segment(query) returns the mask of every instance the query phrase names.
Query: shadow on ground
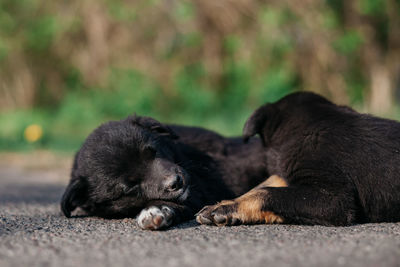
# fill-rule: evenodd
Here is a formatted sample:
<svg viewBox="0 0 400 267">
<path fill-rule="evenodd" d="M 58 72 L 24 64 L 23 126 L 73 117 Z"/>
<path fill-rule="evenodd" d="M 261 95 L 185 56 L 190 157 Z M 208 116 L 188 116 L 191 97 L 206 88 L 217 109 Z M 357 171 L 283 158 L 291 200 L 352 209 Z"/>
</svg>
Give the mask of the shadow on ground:
<svg viewBox="0 0 400 267">
<path fill-rule="evenodd" d="M 24 185 L 20 184 L 15 185 L 13 184 L 9 184 L 1 186 L 0 191 L 0 203 L 4 204 L 8 203 L 12 203 L 16 204 L 23 203 L 52 204 L 59 203 L 62 195 L 65 189 L 65 186 L 57 185 L 40 185 L 28 184 Z"/>
</svg>

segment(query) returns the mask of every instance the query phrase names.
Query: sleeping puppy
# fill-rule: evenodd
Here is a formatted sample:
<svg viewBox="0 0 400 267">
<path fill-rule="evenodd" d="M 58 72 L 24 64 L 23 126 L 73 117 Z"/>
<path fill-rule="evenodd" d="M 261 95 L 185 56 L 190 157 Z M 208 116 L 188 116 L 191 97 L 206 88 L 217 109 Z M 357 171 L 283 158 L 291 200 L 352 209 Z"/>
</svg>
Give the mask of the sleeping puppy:
<svg viewBox="0 0 400 267">
<path fill-rule="evenodd" d="M 68 217 L 78 207 L 90 215 L 108 218 L 137 217 L 137 223 L 141 228 L 154 230 L 163 229 L 180 222 L 194 218 L 194 214 L 207 204 L 214 204 L 223 199 L 232 198 L 244 193 L 262 181 L 267 175 L 263 159 L 266 155 L 259 139 L 245 146 L 240 138 L 225 138 L 211 131 L 199 128 L 163 124 L 151 118 L 131 116 L 123 120 L 105 123 L 90 134 L 74 158 L 70 182 L 62 198 L 61 207 L 64 214 Z"/>
<path fill-rule="evenodd" d="M 273 104 L 265 104 L 255 111 L 245 124 L 244 131 L 245 140 L 256 134 L 260 135 L 267 154 L 266 161 L 268 172 L 274 175 L 249 192 L 233 200 L 223 201 L 216 205 L 205 207 L 197 216 L 197 221 L 202 224 L 225 225 L 263 223 L 317 224 L 331 226 L 344 226 L 358 223 L 377 222 L 400 222 L 400 123 L 393 121 L 359 113 L 347 107 L 338 106 L 319 96 L 311 93 L 300 92 L 292 94 Z"/>
</svg>

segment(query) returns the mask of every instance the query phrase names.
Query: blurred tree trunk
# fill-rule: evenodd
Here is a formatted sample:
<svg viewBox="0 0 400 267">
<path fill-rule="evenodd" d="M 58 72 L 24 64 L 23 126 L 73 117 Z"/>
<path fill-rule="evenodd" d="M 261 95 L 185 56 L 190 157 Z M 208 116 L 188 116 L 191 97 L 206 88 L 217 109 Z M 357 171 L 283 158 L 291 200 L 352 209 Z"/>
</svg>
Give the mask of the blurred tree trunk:
<svg viewBox="0 0 400 267">
<path fill-rule="evenodd" d="M 399 16 L 400 8 L 395 0 L 389 0 L 385 1 L 385 9 L 388 27 L 387 40 L 379 40 L 378 32 L 377 28 L 376 21 L 366 15 L 361 13 L 358 1 L 344 1 L 345 8 L 346 12 L 345 16 L 347 26 L 357 29 L 363 35 L 363 46 L 361 52 L 362 62 L 364 74 L 369 80 L 370 86 L 366 104 L 369 111 L 373 113 L 384 114 L 390 112 L 393 108 L 394 102 L 393 102 L 395 83 L 398 79 L 400 68 L 400 21 Z M 384 46 L 386 42 L 388 47 Z"/>
<path fill-rule="evenodd" d="M 381 114 L 388 113 L 392 109 L 393 103 L 392 98 L 393 100 L 393 93 L 392 91 L 393 87 L 391 83 L 390 75 L 388 69 L 382 64 L 374 64 L 370 69 L 370 73 L 371 85 L 369 97 L 369 109 L 372 113 L 376 113 Z"/>
<path fill-rule="evenodd" d="M 254 19 L 257 14 L 257 9 L 258 5 L 256 1 L 240 0 L 197 0 L 193 2 L 197 11 L 197 21 L 199 29 L 204 37 L 203 48 L 203 60 L 211 87 L 213 87 L 223 91 L 226 83 L 225 78 L 226 71 L 225 66 L 229 56 L 226 47 L 226 39 L 229 35 L 244 32 L 246 28 L 257 25 Z"/>
<path fill-rule="evenodd" d="M 335 30 L 327 31 L 322 26 L 325 19 L 323 15 L 327 8 L 326 4 L 318 0 L 305 0 L 301 2 L 287 0 L 273 1 L 276 4 L 281 6 L 283 2 L 300 20 L 299 24 L 294 24 L 293 32 L 297 34 L 301 32 L 302 36 L 296 37 L 296 47 L 295 64 L 302 81 L 302 87 L 307 90 L 311 90 L 318 93 L 326 96 L 335 102 L 341 104 L 349 104 L 349 99 L 347 93 L 346 83 L 343 76 L 344 68 L 343 60 L 338 55 L 332 46 L 332 40 L 337 33 Z"/>
</svg>

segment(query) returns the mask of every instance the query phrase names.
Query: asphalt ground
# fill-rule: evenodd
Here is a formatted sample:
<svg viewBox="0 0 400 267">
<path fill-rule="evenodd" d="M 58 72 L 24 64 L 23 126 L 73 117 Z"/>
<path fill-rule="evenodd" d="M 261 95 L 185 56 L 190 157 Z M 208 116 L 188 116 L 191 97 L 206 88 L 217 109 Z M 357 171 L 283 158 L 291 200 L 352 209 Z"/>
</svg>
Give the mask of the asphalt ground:
<svg viewBox="0 0 400 267">
<path fill-rule="evenodd" d="M 226 227 L 200 226 L 194 220 L 177 226 L 165 231 L 156 232 L 140 230 L 133 219 L 109 220 L 94 217 L 66 218 L 60 213 L 59 200 L 68 181 L 70 158 L 60 157 L 45 153 L 26 155 L 0 155 L 0 267 L 16 266 L 149 266 L 308 266 L 400 266 L 400 223 L 368 224 L 345 227 L 302 226 L 288 225 L 261 225 Z"/>
</svg>

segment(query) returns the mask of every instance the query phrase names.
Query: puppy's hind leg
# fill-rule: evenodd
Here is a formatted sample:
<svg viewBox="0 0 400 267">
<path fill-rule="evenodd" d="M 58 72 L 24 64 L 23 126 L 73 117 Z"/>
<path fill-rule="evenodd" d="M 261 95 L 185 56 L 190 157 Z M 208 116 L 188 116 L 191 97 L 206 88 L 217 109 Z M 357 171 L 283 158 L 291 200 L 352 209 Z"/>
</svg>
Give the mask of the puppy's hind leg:
<svg viewBox="0 0 400 267">
<path fill-rule="evenodd" d="M 302 183 L 302 185 L 292 185 L 288 186 L 284 179 L 277 176 L 273 176 L 247 193 L 233 200 L 223 201 L 215 205 L 205 207 L 197 214 L 196 221 L 202 224 L 208 224 L 222 226 L 226 225 L 249 224 L 274 223 L 315 224 L 328 225 L 349 225 L 354 223 L 356 219 L 355 212 L 355 201 L 352 192 L 345 187 L 336 185 L 329 185 L 310 183 Z"/>
</svg>

